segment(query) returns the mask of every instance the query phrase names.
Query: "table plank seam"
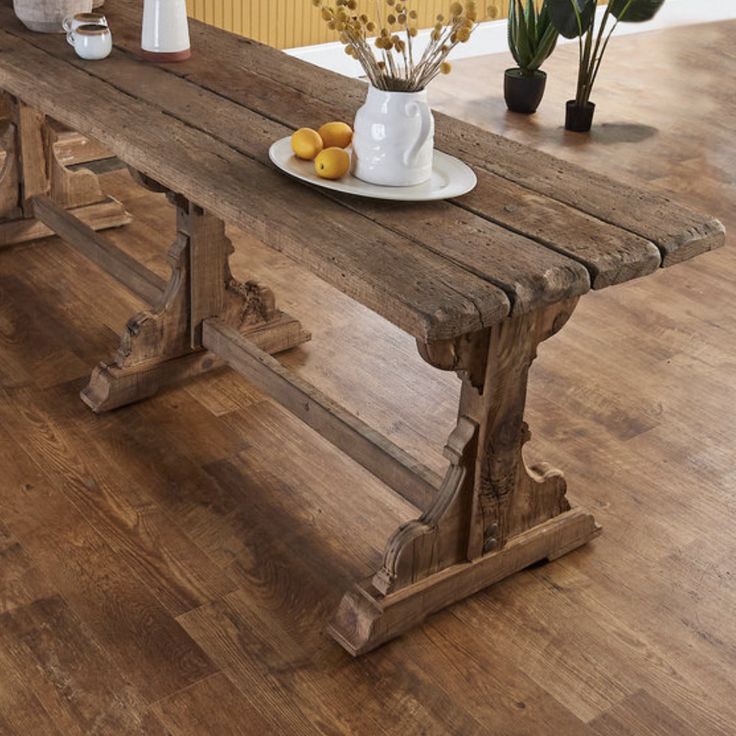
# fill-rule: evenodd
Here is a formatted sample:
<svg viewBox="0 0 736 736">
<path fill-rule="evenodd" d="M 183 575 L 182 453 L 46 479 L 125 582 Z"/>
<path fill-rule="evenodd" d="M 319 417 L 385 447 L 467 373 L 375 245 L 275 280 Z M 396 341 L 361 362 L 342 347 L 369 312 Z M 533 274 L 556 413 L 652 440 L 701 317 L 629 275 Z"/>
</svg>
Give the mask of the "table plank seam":
<svg viewBox="0 0 736 736">
<path fill-rule="evenodd" d="M 488 213 L 481 213 L 478 209 L 459 200 L 452 200 L 453 204 L 473 214 L 480 216 L 489 221 L 539 244 L 552 251 L 568 258 L 583 266 L 587 270 L 589 277 L 589 288 L 596 290 L 618 283 L 617 275 L 623 271 L 626 265 L 625 263 L 620 263 L 619 267 L 604 285 L 597 286 L 596 281 L 603 272 L 595 263 L 583 257 L 582 255 L 567 251 L 548 240 L 528 234 L 510 224 L 506 221 L 502 221 Z M 645 242 L 651 244 L 657 251 L 660 260 L 657 268 L 661 266 L 662 255 L 660 249 L 650 240 L 642 238 Z M 623 231 L 628 232 L 613 223 L 607 223 Z M 565 205 L 564 201 L 558 203 Z M 641 273 L 642 276 L 649 272 Z M 512 180 L 506 179 L 515 184 Z M 535 193 L 533 190 L 526 190 Z"/>
<path fill-rule="evenodd" d="M 716 218 L 710 218 L 700 225 L 694 225 L 682 231 L 671 240 L 686 242 L 691 240 L 706 241 L 713 241 L 708 247 L 698 252 L 709 252 L 723 246 L 725 242 L 725 233 L 725 226 Z M 679 258 L 670 256 L 665 245 L 650 237 L 640 229 L 622 225 L 598 213 L 593 214 L 584 210 L 580 210 L 603 223 L 616 227 L 627 233 L 640 237 L 653 243 L 660 252 L 660 267 L 665 268 L 690 258 L 690 254 Z M 517 186 L 523 187 L 535 194 L 547 197 L 560 204 L 576 208 L 563 198 L 558 198 L 541 188 L 537 189 L 526 187 L 508 176 L 485 166 L 481 159 L 480 160 L 475 164 L 487 172 L 501 177 Z M 663 197 L 667 204 L 675 204 L 675 202 L 664 195 L 651 190 L 647 192 L 655 196 Z"/>
<path fill-rule="evenodd" d="M 490 274 L 484 273 L 470 265 L 463 263 L 459 260 L 443 253 L 438 249 L 432 247 L 413 236 L 406 234 L 397 228 L 393 228 L 388 225 L 381 225 L 416 244 L 444 258 L 497 287 L 505 293 L 510 303 L 510 316 L 518 313 L 519 298 L 513 286 Z M 568 296 L 579 296 L 590 290 L 591 286 L 589 273 L 585 264 L 563 252 L 555 251 L 570 261 L 569 267 L 566 263 L 561 267 L 568 268 L 577 264 L 584 268 L 577 273 L 584 276 L 584 281 L 578 283 Z M 550 302 L 535 303 L 535 308 L 559 300 L 559 295 L 551 294 Z M 521 232 L 513 231 L 517 234 L 529 241 L 544 245 L 535 239 L 529 237 Z M 343 202 L 326 194 L 331 199 L 335 199 L 352 211 L 356 211 L 349 202 Z M 462 209 L 474 215 L 479 215 L 471 209 L 453 202 Z M 500 224 L 487 217 L 481 218 L 494 224 Z M 362 215 L 374 221 L 368 215 Z"/>
</svg>

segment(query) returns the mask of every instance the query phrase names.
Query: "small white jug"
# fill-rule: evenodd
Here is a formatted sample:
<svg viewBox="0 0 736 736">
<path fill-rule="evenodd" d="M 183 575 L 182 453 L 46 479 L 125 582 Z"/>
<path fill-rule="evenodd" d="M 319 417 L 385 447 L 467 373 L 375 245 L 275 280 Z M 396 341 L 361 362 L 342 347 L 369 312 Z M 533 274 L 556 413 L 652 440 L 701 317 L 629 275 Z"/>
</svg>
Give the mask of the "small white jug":
<svg viewBox="0 0 736 736">
<path fill-rule="evenodd" d="M 102 25 L 84 24 L 79 26 L 67 35 L 67 40 L 74 48 L 79 57 L 88 60 L 100 60 L 109 56 L 113 46 L 111 33 L 108 27 Z"/>
<path fill-rule="evenodd" d="M 365 103 L 356 114 L 352 144 L 353 156 L 353 173 L 357 178 L 370 183 L 387 186 L 411 186 L 430 180 L 432 173 L 434 142 L 434 118 L 427 102 L 426 90 L 411 92 L 384 91 L 370 86 Z"/>
<path fill-rule="evenodd" d="M 157 62 L 171 62 L 187 60 L 191 55 L 186 0 L 144 0 L 144 7 L 142 27 L 141 45 L 143 58 Z"/>
<path fill-rule="evenodd" d="M 92 24 L 90 25 L 109 26 L 106 17 L 100 13 L 91 12 L 89 13 L 79 13 L 71 15 L 64 19 L 62 26 L 67 35 L 69 39 L 69 34 L 75 32 L 81 25 Z"/>
</svg>

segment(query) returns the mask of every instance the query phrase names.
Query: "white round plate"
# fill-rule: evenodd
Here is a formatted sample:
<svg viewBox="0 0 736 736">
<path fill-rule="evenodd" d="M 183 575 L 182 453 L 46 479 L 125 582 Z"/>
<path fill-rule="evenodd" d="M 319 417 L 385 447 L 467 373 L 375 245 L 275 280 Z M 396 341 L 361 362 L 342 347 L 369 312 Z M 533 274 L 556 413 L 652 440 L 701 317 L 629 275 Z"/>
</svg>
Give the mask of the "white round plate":
<svg viewBox="0 0 736 736">
<path fill-rule="evenodd" d="M 376 185 L 361 181 L 349 173 L 338 180 L 323 179 L 315 173 L 313 162 L 299 159 L 293 154 L 290 137 L 285 137 L 273 143 L 269 150 L 270 160 L 280 169 L 291 176 L 319 187 L 359 196 L 396 201 L 427 201 L 447 199 L 460 196 L 470 191 L 476 186 L 477 178 L 471 168 L 457 158 L 436 150 L 434 152 L 432 177 L 429 181 L 419 185 L 402 187 L 393 187 Z"/>
</svg>

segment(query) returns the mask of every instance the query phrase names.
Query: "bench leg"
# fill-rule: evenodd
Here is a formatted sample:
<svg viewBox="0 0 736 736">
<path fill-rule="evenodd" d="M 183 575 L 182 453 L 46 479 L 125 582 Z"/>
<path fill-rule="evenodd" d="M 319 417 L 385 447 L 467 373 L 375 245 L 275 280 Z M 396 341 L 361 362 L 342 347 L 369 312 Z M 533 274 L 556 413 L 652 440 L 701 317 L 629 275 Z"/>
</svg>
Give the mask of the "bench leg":
<svg viewBox="0 0 736 736">
<path fill-rule="evenodd" d="M 100 230 L 128 224 L 132 219 L 120 202 L 102 192 L 98 178 L 93 172 L 86 169 L 71 171 L 64 166 L 57 153 L 60 132 L 41 113 L 6 95 L 0 95 L 0 200 L 0 248 L 53 235 L 52 229 L 35 219 L 32 204 L 33 197 L 48 197 L 94 230 Z"/>
<path fill-rule="evenodd" d="M 84 402 L 96 412 L 108 411 L 152 396 L 165 386 L 224 365 L 224 361 L 202 348 L 202 324 L 205 319 L 216 317 L 246 336 L 266 352 L 276 353 L 293 347 L 311 338 L 297 320 L 276 309 L 274 296 L 271 290 L 254 282 L 240 283 L 233 278 L 229 268 L 229 256 L 233 248 L 225 233 L 224 223 L 178 195 L 168 193 L 168 198 L 177 206 L 177 235 L 168 255 L 172 275 L 158 303 L 153 307 L 134 316 L 127 324 L 118 352 L 112 361 L 99 364 L 81 395 Z M 137 180 L 153 190 L 158 186 L 138 174 Z"/>
<path fill-rule="evenodd" d="M 423 358 L 438 368 L 458 371 L 462 381 L 458 422 L 444 450 L 450 465 L 434 502 L 421 517 L 400 526 L 387 544 L 381 569 L 371 578 L 357 584 L 344 597 L 328 630 L 353 656 L 366 652 L 408 630 L 430 614 L 542 559 L 554 559 L 589 541 L 601 531 L 590 514 L 582 509 L 571 509 L 566 497 L 566 483 L 561 473 L 546 466 L 528 468 L 521 452 L 530 435 L 523 418 L 529 368 L 536 355 L 537 345 L 560 330 L 574 310 L 576 298 L 529 314 L 508 319 L 492 328 L 452 341 L 418 345 Z"/>
</svg>

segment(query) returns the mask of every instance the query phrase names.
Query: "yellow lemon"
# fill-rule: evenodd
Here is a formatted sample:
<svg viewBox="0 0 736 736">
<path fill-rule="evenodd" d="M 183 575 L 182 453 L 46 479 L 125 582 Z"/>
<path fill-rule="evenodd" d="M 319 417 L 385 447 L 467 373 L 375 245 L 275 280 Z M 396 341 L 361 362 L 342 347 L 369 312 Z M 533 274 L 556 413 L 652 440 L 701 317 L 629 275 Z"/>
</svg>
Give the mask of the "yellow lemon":
<svg viewBox="0 0 736 736">
<path fill-rule="evenodd" d="M 324 146 L 322 139 L 317 131 L 310 128 L 301 128 L 294 132 L 291 138 L 291 143 L 292 149 L 297 157 L 307 160 L 313 160 L 322 150 Z"/>
<path fill-rule="evenodd" d="M 351 143 L 353 132 L 350 126 L 343 122 L 328 122 L 321 126 L 318 132 L 323 141 L 325 147 L 334 147 L 345 148 Z"/>
<path fill-rule="evenodd" d="M 328 179 L 338 179 L 347 173 L 350 167 L 350 157 L 347 151 L 338 147 L 331 147 L 325 149 L 316 156 L 315 163 L 315 171 L 320 177 Z"/>
</svg>

